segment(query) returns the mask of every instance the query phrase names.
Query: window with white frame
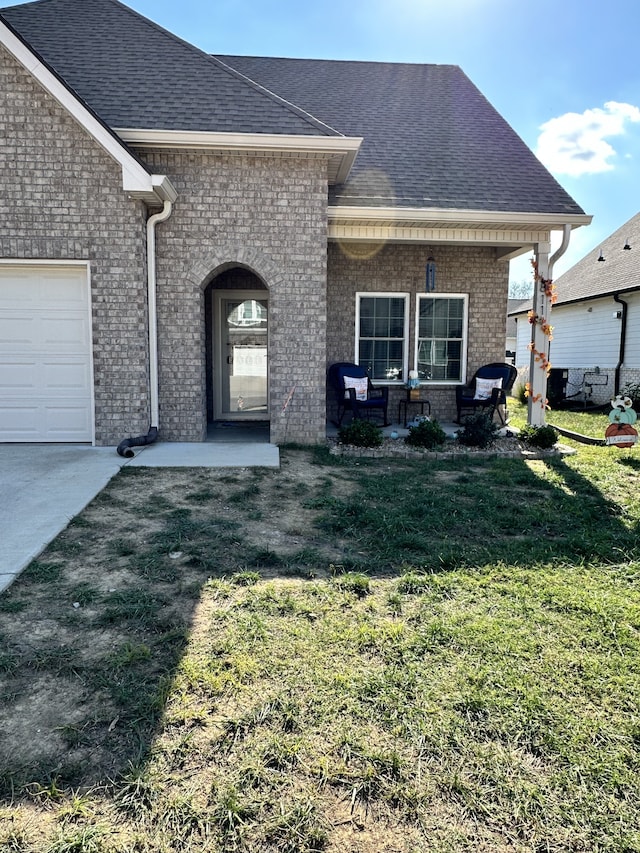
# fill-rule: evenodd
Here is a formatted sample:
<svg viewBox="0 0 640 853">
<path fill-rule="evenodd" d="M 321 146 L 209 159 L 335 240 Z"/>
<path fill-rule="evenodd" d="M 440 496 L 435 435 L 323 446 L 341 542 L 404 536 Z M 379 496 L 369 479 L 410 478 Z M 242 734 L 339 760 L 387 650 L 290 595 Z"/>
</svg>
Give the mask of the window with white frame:
<svg viewBox="0 0 640 853">
<path fill-rule="evenodd" d="M 430 294 L 417 296 L 416 331 L 416 367 L 420 380 L 432 382 L 461 383 L 465 378 L 466 349 L 467 341 L 467 297 L 463 295 L 435 295 Z"/>
<path fill-rule="evenodd" d="M 407 344 L 409 303 L 408 294 L 370 293 L 359 293 L 356 299 L 356 350 L 358 363 L 366 368 L 371 379 L 381 381 L 406 381 L 408 365 L 408 348 Z"/>
</svg>

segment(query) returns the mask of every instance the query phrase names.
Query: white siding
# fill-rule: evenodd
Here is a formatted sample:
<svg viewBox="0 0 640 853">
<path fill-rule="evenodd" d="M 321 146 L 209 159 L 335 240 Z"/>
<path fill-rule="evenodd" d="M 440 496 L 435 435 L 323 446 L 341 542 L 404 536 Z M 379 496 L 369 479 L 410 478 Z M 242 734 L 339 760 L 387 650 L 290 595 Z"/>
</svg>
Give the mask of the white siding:
<svg viewBox="0 0 640 853">
<path fill-rule="evenodd" d="M 621 309 L 610 296 L 606 298 L 556 307 L 551 311 L 551 324 L 554 328 L 553 337 L 550 350 L 550 360 L 554 367 L 565 368 L 592 368 L 597 366 L 602 369 L 614 368 L 618 361 L 621 326 L 621 320 L 614 317 L 614 313 Z"/>
<path fill-rule="evenodd" d="M 528 346 L 531 341 L 531 327 L 528 321 L 527 313 L 517 316 L 517 334 L 516 357 L 515 366 L 519 369 L 529 367 L 530 353 Z"/>
<path fill-rule="evenodd" d="M 640 369 L 640 293 L 634 293 L 627 296 L 623 295 L 622 297 L 628 304 L 627 329 L 625 360 L 624 366 L 628 369 Z"/>
</svg>

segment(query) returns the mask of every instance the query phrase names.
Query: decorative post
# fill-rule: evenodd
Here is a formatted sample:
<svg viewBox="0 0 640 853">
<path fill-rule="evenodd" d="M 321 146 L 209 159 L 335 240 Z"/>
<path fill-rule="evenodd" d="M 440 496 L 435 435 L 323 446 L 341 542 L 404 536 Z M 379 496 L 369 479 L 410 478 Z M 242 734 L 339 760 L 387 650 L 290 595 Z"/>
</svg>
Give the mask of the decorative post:
<svg viewBox="0 0 640 853">
<path fill-rule="evenodd" d="M 547 404 L 547 382 L 551 366 L 549 362 L 549 349 L 553 328 L 549 322 L 551 307 L 556 298 L 555 289 L 550 277 L 550 264 L 549 260 L 550 242 L 536 244 L 535 257 L 532 263 L 534 270 L 534 283 L 533 306 L 528 318 L 532 328 L 529 349 L 531 353 L 529 373 L 529 381 L 526 386 L 526 394 L 528 398 L 528 423 L 533 426 L 543 426 L 545 422 L 545 415 Z"/>
</svg>

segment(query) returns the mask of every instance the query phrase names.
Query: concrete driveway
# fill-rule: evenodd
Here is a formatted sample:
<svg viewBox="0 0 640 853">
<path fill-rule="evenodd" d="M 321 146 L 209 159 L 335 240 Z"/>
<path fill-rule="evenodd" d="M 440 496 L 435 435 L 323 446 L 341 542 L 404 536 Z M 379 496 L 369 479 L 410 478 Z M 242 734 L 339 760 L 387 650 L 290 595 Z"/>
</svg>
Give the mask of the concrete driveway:
<svg viewBox="0 0 640 853">
<path fill-rule="evenodd" d="M 0 444 L 0 591 L 8 586 L 17 575 L 104 487 L 127 460 L 118 456 L 113 448 L 97 448 L 84 445 L 41 445 Z"/>
<path fill-rule="evenodd" d="M 107 484 L 123 465 L 150 467 L 279 467 L 279 447 L 266 443 L 211 442 L 201 443 L 158 443 L 135 450 L 135 458 L 127 459 L 118 456 L 114 447 L 92 447 L 88 445 L 26 444 L 0 444 L 0 593 L 30 563 Z"/>
</svg>

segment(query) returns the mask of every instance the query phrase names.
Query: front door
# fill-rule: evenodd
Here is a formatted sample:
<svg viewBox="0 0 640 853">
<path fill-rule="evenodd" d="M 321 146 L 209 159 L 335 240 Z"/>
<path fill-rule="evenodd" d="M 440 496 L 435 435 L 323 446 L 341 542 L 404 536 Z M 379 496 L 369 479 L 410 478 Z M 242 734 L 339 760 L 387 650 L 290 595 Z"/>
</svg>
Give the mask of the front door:
<svg viewBox="0 0 640 853">
<path fill-rule="evenodd" d="M 214 356 L 215 374 L 214 419 L 237 420 L 263 420 L 269 418 L 268 399 L 268 304 L 265 291 L 226 291 L 217 291 L 214 301 L 215 352 Z"/>
</svg>

